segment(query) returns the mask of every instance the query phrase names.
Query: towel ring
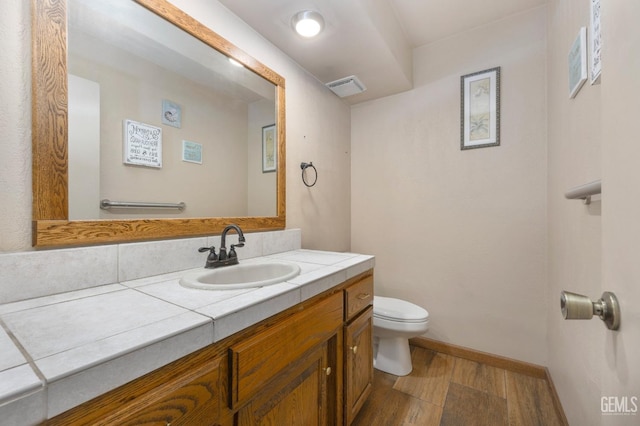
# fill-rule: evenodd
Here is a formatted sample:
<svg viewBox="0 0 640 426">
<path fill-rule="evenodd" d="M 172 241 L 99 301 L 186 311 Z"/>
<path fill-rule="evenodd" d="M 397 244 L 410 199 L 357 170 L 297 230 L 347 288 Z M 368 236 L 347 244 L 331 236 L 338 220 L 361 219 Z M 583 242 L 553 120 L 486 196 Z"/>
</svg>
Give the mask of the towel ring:
<svg viewBox="0 0 640 426">
<path fill-rule="evenodd" d="M 302 162 L 300 166 L 302 171 L 301 175 L 303 183 L 308 187 L 313 187 L 316 183 L 318 178 L 318 174 L 317 170 L 314 165 L 310 162 L 308 163 Z M 307 168 L 311 168 L 314 170 L 315 174 L 315 178 L 312 183 L 308 183 L 305 177 L 305 172 Z"/>
</svg>

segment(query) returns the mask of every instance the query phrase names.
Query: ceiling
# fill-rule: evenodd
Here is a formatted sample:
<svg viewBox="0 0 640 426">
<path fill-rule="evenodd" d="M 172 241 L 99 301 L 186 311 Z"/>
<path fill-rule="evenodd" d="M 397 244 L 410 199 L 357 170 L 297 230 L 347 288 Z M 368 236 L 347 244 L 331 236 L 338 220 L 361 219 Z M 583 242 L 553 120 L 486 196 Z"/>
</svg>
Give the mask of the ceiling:
<svg viewBox="0 0 640 426">
<path fill-rule="evenodd" d="M 353 104 L 409 90 L 412 86 L 412 52 L 415 48 L 544 4 L 545 0 L 310 0 L 218 0 L 225 6 L 322 82 L 326 83 L 355 74 L 367 88 L 366 92 L 344 98 L 346 102 Z M 305 39 L 294 33 L 291 27 L 291 19 L 294 14 L 305 9 L 315 10 L 324 16 L 325 30 L 314 39 Z"/>
</svg>

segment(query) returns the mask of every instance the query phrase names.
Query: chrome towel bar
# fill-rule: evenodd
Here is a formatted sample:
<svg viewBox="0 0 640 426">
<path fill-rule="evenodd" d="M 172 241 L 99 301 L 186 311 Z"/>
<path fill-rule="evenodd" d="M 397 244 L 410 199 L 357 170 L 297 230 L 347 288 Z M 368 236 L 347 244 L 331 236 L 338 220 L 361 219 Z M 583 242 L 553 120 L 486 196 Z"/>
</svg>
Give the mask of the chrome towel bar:
<svg viewBox="0 0 640 426">
<path fill-rule="evenodd" d="M 177 203 L 166 203 L 144 202 L 127 202 L 111 201 L 107 199 L 103 199 L 100 203 L 100 208 L 106 210 L 113 208 L 150 208 L 173 209 L 177 209 L 181 211 L 185 209 L 187 205 L 183 202 Z"/>
<path fill-rule="evenodd" d="M 598 180 L 588 183 L 572 188 L 565 193 L 565 198 L 570 199 L 583 199 L 585 204 L 590 204 L 592 195 L 596 195 L 601 193 L 601 180 Z"/>
</svg>

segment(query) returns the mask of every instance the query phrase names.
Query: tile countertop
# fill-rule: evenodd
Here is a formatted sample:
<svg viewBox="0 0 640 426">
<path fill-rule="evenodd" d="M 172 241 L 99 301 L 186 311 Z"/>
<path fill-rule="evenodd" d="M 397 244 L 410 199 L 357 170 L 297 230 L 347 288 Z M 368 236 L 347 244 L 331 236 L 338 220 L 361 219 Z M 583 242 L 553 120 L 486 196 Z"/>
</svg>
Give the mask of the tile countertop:
<svg viewBox="0 0 640 426">
<path fill-rule="evenodd" d="M 258 263 L 275 259 L 299 264 L 301 274 L 283 283 L 259 288 L 214 291 L 185 288 L 179 284 L 179 278 L 188 271 L 177 272 L 17 302 L 0 305 L 0 354 L 0 418 L 16 417 L 27 408 L 33 413 L 41 413 L 41 420 L 52 417 L 84 402 L 295 305 L 374 267 L 374 257 L 368 255 L 306 250 L 294 250 L 273 255 L 244 260 L 240 263 Z"/>
</svg>

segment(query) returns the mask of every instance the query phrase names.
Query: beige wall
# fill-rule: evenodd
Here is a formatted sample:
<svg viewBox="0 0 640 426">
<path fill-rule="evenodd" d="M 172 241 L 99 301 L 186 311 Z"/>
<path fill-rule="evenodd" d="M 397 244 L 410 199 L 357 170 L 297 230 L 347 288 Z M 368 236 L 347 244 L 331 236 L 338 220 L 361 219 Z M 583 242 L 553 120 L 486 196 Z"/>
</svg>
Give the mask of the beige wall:
<svg viewBox="0 0 640 426">
<path fill-rule="evenodd" d="M 540 8 L 416 49 L 414 53 L 414 90 L 352 107 L 352 250 L 376 255 L 376 294 L 404 298 L 426 308 L 430 314 L 430 327 L 427 337 L 540 364 L 545 364 L 546 260 L 546 116 L 545 92 L 545 8 Z M 501 65 L 501 147 L 460 151 L 460 75 Z"/>
<path fill-rule="evenodd" d="M 280 51 L 217 2 L 208 0 L 173 0 L 175 4 L 253 56 L 285 77 L 287 86 L 287 228 L 302 228 L 304 247 L 332 250 L 348 250 L 350 246 L 349 224 L 350 220 L 350 111 L 348 106 Z M 31 205 L 30 108 L 30 0 L 20 0 L 7 5 L 0 17 L 0 34 L 4 43 L 0 55 L 3 65 L 0 70 L 0 96 L 5 104 L 13 106 L 6 113 L 0 114 L 1 155 L 0 160 L 0 251 L 18 251 L 31 249 Z M 299 165 L 301 161 L 314 161 L 321 173 L 318 185 L 309 191 L 301 182 Z"/>
<path fill-rule="evenodd" d="M 0 115 L 0 251 L 11 251 L 24 250 L 30 246 L 31 219 L 31 130 L 30 57 L 30 1 L 25 0 L 10 2 L 3 6 L 3 12 L 0 16 L 0 37 L 2 44 L 0 51 L 0 97 L 6 105 L 12 106 Z"/>
</svg>

